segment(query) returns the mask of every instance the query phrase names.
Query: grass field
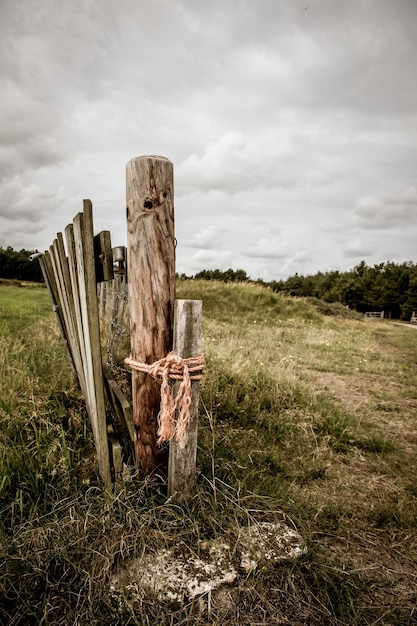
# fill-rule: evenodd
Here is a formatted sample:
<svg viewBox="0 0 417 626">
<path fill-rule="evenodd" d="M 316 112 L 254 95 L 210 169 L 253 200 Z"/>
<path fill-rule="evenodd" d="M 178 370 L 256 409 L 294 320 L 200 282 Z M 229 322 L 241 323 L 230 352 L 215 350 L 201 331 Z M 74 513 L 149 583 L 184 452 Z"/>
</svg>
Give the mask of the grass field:
<svg viewBox="0 0 417 626">
<path fill-rule="evenodd" d="M 147 482 L 133 481 L 118 487 L 112 497 L 103 493 L 98 480 L 94 449 L 82 398 L 73 379 L 45 289 L 0 284 L 0 623 L 13 625 L 220 624 L 250 624 L 406 626 L 417 623 L 417 331 L 385 321 L 367 321 L 337 306 L 323 315 L 321 305 L 279 295 L 257 286 L 190 281 L 178 283 L 178 297 L 203 299 L 203 338 L 207 372 L 201 388 L 197 494 L 187 505 L 167 500 Z M 308 553 L 297 562 L 272 564 L 240 581 L 232 590 L 234 603 L 226 614 L 214 606 L 209 618 L 195 603 L 185 606 L 162 605 L 145 596 L 136 601 L 128 594 L 116 603 L 108 589 L 114 567 L 123 559 L 182 542 L 193 549 L 200 539 L 226 536 L 233 542 L 234 528 L 250 519 L 291 521 L 308 542 Z"/>
</svg>

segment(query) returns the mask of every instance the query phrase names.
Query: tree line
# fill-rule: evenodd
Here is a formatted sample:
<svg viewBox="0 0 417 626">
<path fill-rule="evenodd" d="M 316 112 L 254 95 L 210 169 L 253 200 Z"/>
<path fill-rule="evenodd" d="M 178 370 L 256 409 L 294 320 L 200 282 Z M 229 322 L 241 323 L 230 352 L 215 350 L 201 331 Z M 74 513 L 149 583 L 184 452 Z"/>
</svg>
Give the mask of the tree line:
<svg viewBox="0 0 417 626">
<path fill-rule="evenodd" d="M 374 311 L 383 311 L 386 318 L 409 320 L 414 310 L 417 310 L 417 264 L 410 262 L 398 264 L 391 262 L 384 262 L 371 267 L 362 261 L 351 270 L 346 272 L 332 271 L 324 273 L 320 272 L 312 276 L 293 276 L 284 281 L 273 282 L 271 286 L 274 291 L 282 291 L 294 296 L 314 297 L 327 302 L 338 302 L 359 312 Z"/>
<path fill-rule="evenodd" d="M 410 261 L 399 264 L 392 262 L 384 262 L 371 267 L 362 261 L 351 270 L 344 272 L 335 271 L 319 272 L 313 275 L 302 275 L 296 274 L 284 280 L 266 282 L 261 280 L 253 281 L 243 269 L 234 270 L 230 268 L 224 271 L 218 269 L 201 271 L 191 277 L 183 274 L 179 277 L 183 279 L 215 280 L 227 283 L 234 282 L 255 282 L 267 286 L 275 292 L 281 292 L 292 296 L 316 298 L 325 302 L 337 302 L 359 312 L 374 311 L 383 311 L 386 318 L 409 320 L 413 312 L 417 310 L 417 264 Z M 29 256 L 37 251 L 24 250 L 16 251 L 9 247 L 5 249 L 0 246 L 0 278 L 13 279 L 23 281 L 44 282 L 39 262 L 29 262 Z"/>
<path fill-rule="evenodd" d="M 37 282 L 44 282 L 42 273 L 39 262 L 36 261 L 32 262 L 29 261 L 29 256 L 36 253 L 37 251 L 31 251 L 23 249 L 19 251 L 16 251 L 11 247 L 4 248 L 0 247 L 0 278 L 22 281 Z"/>
<path fill-rule="evenodd" d="M 359 312 L 374 311 L 384 311 L 384 316 L 388 318 L 409 320 L 413 312 L 417 310 L 417 264 L 412 262 L 406 262 L 399 264 L 392 262 L 385 262 L 371 266 L 362 261 L 351 270 L 344 272 L 337 271 L 319 272 L 314 275 L 302 275 L 296 274 L 284 280 L 265 282 L 260 280 L 255 281 L 271 288 L 275 292 L 281 292 L 292 296 L 316 298 L 325 302 L 332 303 L 336 302 Z M 224 282 L 252 282 L 243 269 L 235 270 L 229 269 L 224 272 L 220 270 L 204 270 L 191 277 L 196 279 L 211 280 L 218 280 Z"/>
</svg>

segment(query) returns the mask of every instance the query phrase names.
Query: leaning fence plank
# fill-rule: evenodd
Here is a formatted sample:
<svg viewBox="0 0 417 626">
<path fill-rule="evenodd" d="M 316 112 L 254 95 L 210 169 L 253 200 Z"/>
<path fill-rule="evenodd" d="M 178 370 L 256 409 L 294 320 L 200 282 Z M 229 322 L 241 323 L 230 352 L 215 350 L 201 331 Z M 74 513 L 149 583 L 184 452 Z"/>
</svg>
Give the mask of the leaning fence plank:
<svg viewBox="0 0 417 626">
<path fill-rule="evenodd" d="M 62 313 L 66 332 L 71 350 L 74 356 L 74 362 L 80 382 L 81 388 L 83 390 L 82 382 L 80 379 L 80 372 L 82 371 L 81 362 L 79 357 L 79 353 L 77 349 L 78 343 L 70 312 L 68 299 L 66 294 L 66 290 L 64 276 L 63 274 L 64 270 L 60 263 L 60 256 L 58 250 L 59 244 L 56 238 L 50 248 L 50 257 L 57 288 L 59 303 Z"/>
<path fill-rule="evenodd" d="M 91 201 L 84 200 L 84 214 L 78 214 L 74 220 L 74 235 L 77 265 L 82 322 L 86 349 L 87 391 L 90 401 L 90 415 L 96 447 L 100 474 L 106 486 L 110 485 L 111 481 L 106 422 L 106 409 L 102 369 L 100 335 L 96 289 L 92 211 Z"/>
<path fill-rule="evenodd" d="M 62 275 L 64 283 L 65 292 L 67 295 L 72 294 L 72 289 L 67 257 L 66 256 L 65 248 L 62 233 L 58 232 L 57 234 L 56 245 L 60 266 L 62 271 Z M 73 305 L 72 298 L 68 298 L 69 310 L 72 320 L 74 316 L 73 309 Z"/>
<path fill-rule="evenodd" d="M 71 223 L 65 228 L 65 233 L 68 255 L 68 261 L 72 287 L 72 292 L 75 320 L 75 329 L 80 358 L 80 378 L 81 376 L 80 384 L 88 407 L 89 400 L 88 393 L 88 388 L 86 384 L 87 377 L 86 362 L 87 364 L 86 350 L 84 338 L 84 333 L 80 306 L 80 296 L 76 256 L 74 236 L 74 228 Z"/>
<path fill-rule="evenodd" d="M 168 486 L 168 495 L 170 496 L 177 492 L 179 496 L 188 497 L 193 495 L 195 485 L 198 419 L 199 383 L 196 379 L 191 385 L 190 422 L 188 428 L 188 438 L 183 448 L 173 439 L 169 445 Z M 198 300 L 176 300 L 175 304 L 174 327 L 174 352 L 183 359 L 199 356 L 201 352 L 202 302 Z M 179 384 L 175 382 L 174 389 L 174 395 Z"/>
<path fill-rule="evenodd" d="M 77 374 L 74 358 L 65 329 L 64 322 L 60 306 L 59 305 L 59 298 L 50 260 L 49 252 L 45 252 L 43 255 L 41 252 L 38 258 L 43 276 L 51 299 L 52 307 L 56 317 L 60 331 L 60 333 L 65 345 L 69 361 L 74 374 Z"/>
<path fill-rule="evenodd" d="M 68 323 L 71 341 L 72 350 L 75 356 L 76 367 L 80 377 L 80 373 L 82 369 L 82 360 L 80 348 L 80 341 L 77 333 L 76 324 L 75 306 L 73 292 L 73 284 L 71 280 L 68 258 L 67 259 L 62 233 L 59 232 L 54 243 L 55 251 L 57 257 L 57 261 L 59 265 L 59 272 L 63 287 L 62 296 L 64 305 L 68 315 Z M 83 381 L 80 379 L 80 387 L 84 393 Z"/>
<path fill-rule="evenodd" d="M 78 213 L 74 219 L 73 224 L 75 255 L 75 265 L 77 273 L 77 285 L 79 301 L 79 318 L 81 326 L 78 334 L 82 337 L 83 353 L 83 368 L 86 384 L 86 398 L 87 406 L 95 440 L 97 437 L 97 423 L 95 407 L 94 379 L 92 371 L 92 364 L 90 346 L 90 340 L 88 320 L 87 302 L 87 295 L 84 274 L 84 266 L 83 217 L 83 213 Z"/>
<path fill-rule="evenodd" d="M 53 294 L 53 301 L 59 306 L 59 298 L 57 286 L 55 277 L 52 266 L 51 256 L 49 251 L 45 251 L 43 258 L 46 270 L 48 274 L 49 279 L 49 283 Z"/>
<path fill-rule="evenodd" d="M 60 307 L 62 317 L 65 331 L 67 338 L 71 342 L 70 332 L 69 325 L 69 315 L 68 311 L 65 307 L 65 303 L 63 299 L 63 294 L 64 290 L 62 277 L 60 274 L 59 261 L 58 256 L 56 250 L 56 239 L 53 243 L 49 249 L 49 259 L 50 261 L 56 289 L 57 297 L 57 301 Z"/>
</svg>

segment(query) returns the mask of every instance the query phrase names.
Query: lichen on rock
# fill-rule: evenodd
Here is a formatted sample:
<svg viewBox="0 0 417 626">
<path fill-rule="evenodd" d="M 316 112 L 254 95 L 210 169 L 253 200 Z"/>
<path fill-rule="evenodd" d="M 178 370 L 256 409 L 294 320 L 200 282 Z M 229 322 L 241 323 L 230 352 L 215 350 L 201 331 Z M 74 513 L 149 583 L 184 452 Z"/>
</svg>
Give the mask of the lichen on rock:
<svg viewBox="0 0 417 626">
<path fill-rule="evenodd" d="M 162 602 L 179 603 L 207 595 L 223 586 L 230 585 L 239 578 L 239 568 L 247 575 L 264 563 L 296 559 L 306 552 L 305 542 L 298 532 L 283 523 L 261 522 L 237 529 L 237 541 L 232 550 L 228 542 L 221 538 L 199 542 L 195 553 L 182 542 L 169 549 L 163 549 L 155 553 L 149 553 L 124 563 L 112 577 L 110 589 L 112 595 L 119 596 L 123 591 L 138 596 L 150 595 Z"/>
</svg>

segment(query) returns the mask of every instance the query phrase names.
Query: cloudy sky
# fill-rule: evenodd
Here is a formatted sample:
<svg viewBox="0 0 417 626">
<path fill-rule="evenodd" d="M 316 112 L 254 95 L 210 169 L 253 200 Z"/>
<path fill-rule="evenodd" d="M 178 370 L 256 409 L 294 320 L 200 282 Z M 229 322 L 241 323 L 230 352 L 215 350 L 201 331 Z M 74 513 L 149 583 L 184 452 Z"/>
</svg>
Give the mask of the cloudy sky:
<svg viewBox="0 0 417 626">
<path fill-rule="evenodd" d="M 364 259 L 367 263 L 417 261 L 417 0 L 117 0 L 0 0 L 0 246 L 44 250 L 82 208 L 83 197 L 93 201 L 96 230 L 111 229 L 113 245 L 125 244 L 125 163 L 133 157 L 149 154 L 163 155 L 174 162 L 177 271 L 192 275 L 202 269 L 243 269 L 253 278 L 276 279 L 334 269 L 348 270 Z"/>
</svg>

